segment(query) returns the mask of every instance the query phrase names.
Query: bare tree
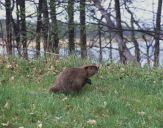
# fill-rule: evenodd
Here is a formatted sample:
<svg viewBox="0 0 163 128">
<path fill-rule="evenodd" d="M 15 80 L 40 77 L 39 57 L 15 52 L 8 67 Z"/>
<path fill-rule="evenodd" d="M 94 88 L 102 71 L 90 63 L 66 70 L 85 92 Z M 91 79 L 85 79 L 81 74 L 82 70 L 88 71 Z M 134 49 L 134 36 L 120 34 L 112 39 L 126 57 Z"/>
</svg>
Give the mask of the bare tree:
<svg viewBox="0 0 163 128">
<path fill-rule="evenodd" d="M 47 51 L 49 51 L 49 47 L 50 49 L 49 44 L 48 37 L 49 33 L 48 35 L 49 31 L 49 14 L 48 9 L 47 0 L 43 0 L 43 11 L 42 9 L 43 13 L 43 20 L 42 25 L 43 23 L 42 27 L 43 33 L 43 44 L 45 53 Z M 45 54 L 46 56 L 46 53 Z"/>
<path fill-rule="evenodd" d="M 123 43 L 124 41 L 124 46 L 121 47 L 119 44 L 119 50 L 120 60 L 124 65 L 126 63 L 126 59 L 124 54 L 123 53 L 125 50 L 126 45 L 125 44 L 123 37 L 123 32 L 121 22 L 121 18 L 120 5 L 119 0 L 113 0 L 115 1 L 115 5 L 116 19 L 116 27 L 119 31 L 118 30 L 118 35 L 119 35 L 122 41 Z"/>
<path fill-rule="evenodd" d="M 140 63 L 140 53 L 139 44 L 136 39 L 135 36 L 135 32 L 134 23 L 137 21 L 135 21 L 133 12 L 128 8 L 130 7 L 127 7 L 127 2 L 124 0 L 125 4 L 125 8 L 130 15 L 131 17 L 130 21 L 131 25 L 131 41 L 133 42 L 135 49 L 135 55 L 138 62 Z M 138 26 L 138 21 L 137 24 Z"/>
<path fill-rule="evenodd" d="M 36 56 L 38 57 L 40 54 L 40 47 L 41 35 L 42 21 L 42 17 L 41 13 L 42 15 L 42 10 L 43 0 L 39 0 L 37 11 L 37 20 L 36 33 Z"/>
<path fill-rule="evenodd" d="M 86 39 L 86 32 L 85 17 L 85 0 L 80 0 L 80 38 L 81 52 L 81 56 L 82 58 L 86 58 L 87 54 L 87 49 L 86 46 L 87 48 L 86 44 L 87 46 Z"/>
<path fill-rule="evenodd" d="M 101 37 L 102 35 L 101 31 L 102 27 L 101 26 L 101 22 L 99 21 L 98 25 L 98 29 L 99 43 L 99 49 L 100 47 L 99 56 L 99 62 L 102 62 L 103 57 L 102 52 L 102 41 Z"/>
<path fill-rule="evenodd" d="M 68 29 L 69 39 L 69 43 L 68 47 L 69 45 L 69 50 L 70 54 L 73 54 L 75 51 L 74 34 L 74 26 L 75 28 L 74 23 L 74 0 L 68 0 Z"/>
<path fill-rule="evenodd" d="M 20 13 L 21 23 L 20 21 L 21 29 L 21 41 L 23 48 L 23 57 L 26 59 L 28 59 L 27 46 L 27 38 L 26 23 L 26 15 L 25 11 L 26 13 L 25 8 L 25 0 L 21 0 L 19 1 L 20 3 Z"/>
<path fill-rule="evenodd" d="M 156 30 L 155 38 L 155 42 L 154 49 L 155 47 L 154 52 L 154 65 L 156 68 L 159 64 L 159 59 L 160 45 L 160 41 L 159 43 L 160 37 L 160 28 L 161 30 L 160 26 L 161 18 L 162 4 L 162 0 L 158 0 L 157 17 L 156 15 L 156 27 L 155 32 Z"/>
<path fill-rule="evenodd" d="M 123 39 L 120 34 L 113 31 L 114 30 L 119 30 L 115 25 L 112 19 L 111 18 L 111 14 L 106 11 L 108 10 L 106 10 L 102 7 L 101 2 L 100 0 L 91 0 L 93 1 L 95 5 L 101 13 L 104 18 L 106 19 L 108 31 L 111 33 L 113 34 L 111 35 L 115 35 L 115 39 L 117 42 L 119 47 L 123 52 L 123 56 L 124 56 L 126 61 L 135 62 L 137 62 L 136 57 L 132 55 L 128 48 L 127 47 L 124 40 Z"/>
<path fill-rule="evenodd" d="M 57 18 L 56 15 L 57 15 L 56 12 L 56 0 L 50 0 L 50 10 L 52 11 L 50 11 L 52 22 L 51 39 L 50 41 L 52 45 L 52 51 L 56 53 L 57 55 L 59 52 L 59 45 L 58 47 L 59 43 L 58 30 Z"/>
<path fill-rule="evenodd" d="M 14 32 L 16 43 L 18 54 L 21 55 L 21 51 L 20 46 L 21 46 L 20 41 L 20 2 L 19 1 L 21 0 L 16 0 L 16 18 L 15 20 L 12 16 L 12 20 L 14 31 Z"/>
<path fill-rule="evenodd" d="M 6 15 L 6 31 L 7 35 L 6 39 L 7 37 L 6 44 L 6 49 L 8 54 L 11 55 L 12 55 L 12 18 L 11 20 L 12 16 L 11 5 L 11 0 L 5 0 Z"/>
</svg>

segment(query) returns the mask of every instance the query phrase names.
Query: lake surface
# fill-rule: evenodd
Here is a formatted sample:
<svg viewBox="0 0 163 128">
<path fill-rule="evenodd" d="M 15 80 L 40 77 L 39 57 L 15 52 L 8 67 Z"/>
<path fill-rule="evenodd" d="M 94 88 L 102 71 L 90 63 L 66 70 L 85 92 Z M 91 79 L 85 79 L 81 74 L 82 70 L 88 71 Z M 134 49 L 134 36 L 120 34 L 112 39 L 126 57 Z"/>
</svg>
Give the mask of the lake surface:
<svg viewBox="0 0 163 128">
<path fill-rule="evenodd" d="M 95 62 L 99 62 L 100 51 L 99 51 L 100 49 L 96 47 L 91 47 L 93 48 L 89 48 L 87 49 L 88 55 L 88 57 L 89 59 L 94 61 Z M 141 51 L 141 65 L 143 65 L 147 63 L 146 48 L 146 44 L 142 42 L 139 47 Z M 106 48 L 103 48 L 102 51 L 102 61 L 105 62 L 110 62 L 110 49 Z M 118 46 L 115 42 L 114 44 L 112 44 L 113 49 L 112 50 L 112 58 L 114 62 L 120 61 L 119 60 L 119 53 L 116 49 L 118 48 Z M 160 42 L 160 57 L 159 55 L 160 61 L 160 65 L 163 65 L 163 42 Z M 59 52 L 60 53 L 60 57 L 63 57 L 68 56 L 68 49 L 66 48 L 61 48 Z M 151 62 L 151 65 L 153 65 L 153 54 L 154 50 L 153 49 L 153 45 L 152 45 L 149 50 L 149 54 Z M 28 53 L 29 54 L 29 58 L 34 58 L 35 54 L 35 49 L 33 48 L 29 48 Z M 0 53 L 1 55 L 5 55 L 6 54 L 6 50 L 1 45 L 0 48 Z M 127 44 L 127 47 L 132 49 L 130 49 L 130 50 L 133 55 L 134 55 L 134 51 L 133 44 Z M 75 53 L 78 56 L 80 56 L 80 48 L 76 48 Z M 41 56 L 45 55 L 44 54 L 44 52 L 42 48 L 41 50 Z M 17 50 L 15 49 L 12 50 L 15 52 L 12 52 L 16 54 L 14 55 L 17 55 Z"/>
</svg>

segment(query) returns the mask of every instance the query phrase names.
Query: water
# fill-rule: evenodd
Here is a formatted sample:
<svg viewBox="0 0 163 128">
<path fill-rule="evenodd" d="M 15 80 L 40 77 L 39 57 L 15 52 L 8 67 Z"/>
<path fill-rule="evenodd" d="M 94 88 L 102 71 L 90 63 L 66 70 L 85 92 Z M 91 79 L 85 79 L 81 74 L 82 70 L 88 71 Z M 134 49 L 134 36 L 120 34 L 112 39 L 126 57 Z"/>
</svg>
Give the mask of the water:
<svg viewBox="0 0 163 128">
<path fill-rule="evenodd" d="M 89 59 L 94 61 L 97 62 L 99 61 L 100 53 L 99 51 L 100 49 L 96 47 L 91 47 L 93 48 L 89 48 L 87 49 L 88 57 Z M 143 65 L 147 63 L 146 48 L 146 44 L 143 42 L 141 42 L 139 47 L 141 51 L 141 65 Z M 119 60 L 119 54 L 118 50 L 115 50 L 119 47 L 118 46 L 115 42 L 112 46 L 113 47 L 112 52 L 112 58 L 114 62 L 120 61 Z M 102 51 L 102 58 L 103 56 L 102 61 L 105 62 L 110 62 L 110 49 L 107 48 L 103 48 Z M 62 57 L 68 56 L 68 49 L 66 48 L 61 48 L 59 52 L 61 58 Z M 163 65 L 163 42 L 161 42 L 160 45 L 160 57 L 159 55 L 160 60 L 160 64 Z M 35 56 L 35 49 L 33 48 L 29 48 L 28 52 L 29 58 L 34 58 Z M 154 49 L 153 51 L 153 46 L 152 44 L 149 50 L 149 54 L 151 63 L 152 66 L 153 64 L 153 55 Z M 127 47 L 130 48 L 131 48 L 130 51 L 134 56 L 134 51 L 133 44 L 127 44 Z M 0 53 L 1 55 L 5 55 L 6 54 L 6 50 L 1 46 L 0 47 Z M 80 56 L 80 48 L 76 48 L 75 53 L 76 56 Z M 18 53 L 16 48 L 14 48 L 13 51 L 13 52 L 16 56 Z M 44 52 L 42 48 L 41 51 L 41 56 L 44 56 Z"/>
</svg>

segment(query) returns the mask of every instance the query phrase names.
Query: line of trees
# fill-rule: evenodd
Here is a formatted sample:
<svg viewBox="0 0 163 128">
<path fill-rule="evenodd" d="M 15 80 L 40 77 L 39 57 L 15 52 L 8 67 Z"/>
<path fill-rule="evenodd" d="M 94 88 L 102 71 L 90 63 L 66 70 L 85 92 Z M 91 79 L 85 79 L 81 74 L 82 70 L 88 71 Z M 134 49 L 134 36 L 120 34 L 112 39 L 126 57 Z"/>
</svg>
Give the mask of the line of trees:
<svg viewBox="0 0 163 128">
<path fill-rule="evenodd" d="M 130 7 L 130 6 L 134 0 L 115 0 L 108 2 L 108 8 L 104 7 L 101 0 L 94 0 L 90 1 L 82 0 L 38 0 L 38 2 L 31 0 L 37 11 L 30 15 L 27 15 L 26 10 L 26 4 L 30 1 L 22 0 L 5 0 L 0 3 L 5 9 L 6 15 L 6 33 L 5 42 L 6 50 L 7 54 L 12 55 L 13 53 L 13 48 L 17 48 L 18 54 L 28 60 L 28 35 L 30 32 L 28 31 L 27 20 L 28 17 L 36 16 L 36 20 L 34 32 L 32 30 L 33 39 L 36 45 L 35 46 L 36 52 L 35 56 L 38 57 L 40 56 L 41 44 L 43 45 L 44 52 L 51 52 L 59 55 L 59 45 L 63 37 L 60 34 L 61 24 L 57 17 L 61 14 L 66 16 L 65 23 L 67 26 L 67 30 L 62 30 L 65 34 L 68 41 L 67 43 L 69 54 L 75 54 L 76 40 L 75 42 L 76 26 L 80 29 L 79 34 L 80 38 L 79 44 L 81 57 L 86 59 L 87 55 L 88 43 L 87 39 L 91 35 L 93 39 L 93 46 L 99 47 L 100 51 L 100 55 L 99 60 L 102 61 L 102 48 L 108 48 L 111 52 L 113 48 L 112 45 L 113 40 L 118 44 L 118 48 L 120 60 L 121 63 L 126 64 L 129 62 L 140 63 L 141 59 L 141 55 L 140 44 L 138 38 L 143 40 L 146 44 L 146 50 L 147 61 L 150 65 L 149 57 L 150 59 L 149 50 L 152 46 L 150 41 L 149 43 L 149 38 L 154 40 L 154 46 L 153 44 L 154 54 L 154 66 L 159 66 L 160 41 L 162 36 L 161 23 L 162 0 L 158 0 L 157 6 L 156 19 L 152 22 L 155 22 L 153 27 L 146 27 L 141 24 L 138 19 L 135 18 L 134 11 Z M 122 7 L 129 15 L 129 22 L 123 21 L 122 14 Z M 127 45 L 129 42 L 133 44 L 135 51 L 133 55 Z M 74 20 L 75 16 L 75 12 L 78 12 L 80 16 L 77 22 Z M 93 30 L 91 34 L 86 31 L 91 25 Z M 64 7 L 64 10 L 58 11 L 60 7 Z M 15 10 L 16 14 L 16 18 L 12 15 Z M 112 54 L 110 51 L 110 58 L 112 61 Z M 91 18 L 90 20 L 86 21 L 87 17 Z M 129 33 L 126 37 L 125 32 Z M 100 15 L 97 15 L 97 12 L 100 12 Z M 110 45 L 104 45 L 104 42 Z M 92 36 L 93 31 L 94 32 L 96 33 Z"/>
</svg>

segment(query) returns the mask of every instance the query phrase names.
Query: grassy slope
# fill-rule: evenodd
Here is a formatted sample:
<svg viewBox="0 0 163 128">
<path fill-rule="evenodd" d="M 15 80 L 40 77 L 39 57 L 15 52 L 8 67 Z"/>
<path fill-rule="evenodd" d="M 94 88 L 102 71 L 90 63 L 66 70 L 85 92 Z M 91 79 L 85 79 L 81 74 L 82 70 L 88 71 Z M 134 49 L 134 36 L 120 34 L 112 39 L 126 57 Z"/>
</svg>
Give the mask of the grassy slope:
<svg viewBox="0 0 163 128">
<path fill-rule="evenodd" d="M 48 89 L 52 84 L 55 79 L 55 75 L 62 70 L 63 67 L 67 67 L 78 66 L 85 62 L 73 59 L 68 59 L 59 62 L 49 61 L 46 63 L 42 60 L 30 62 L 18 59 L 9 59 L 3 62 L 1 57 L 0 62 L 0 127 L 9 127 L 16 128 L 20 127 L 29 128 L 53 128 L 87 128 L 91 127 L 106 128 L 163 128 L 163 122 L 163 70 L 151 70 L 129 67 L 131 66 L 125 67 L 116 65 L 102 66 L 98 75 L 94 76 L 92 79 L 93 84 L 85 87 L 80 94 L 76 95 L 77 94 L 65 96 L 64 94 L 56 94 L 52 95 L 48 93 Z M 91 124 L 87 122 L 89 120 L 95 120 L 97 124 Z"/>
</svg>

